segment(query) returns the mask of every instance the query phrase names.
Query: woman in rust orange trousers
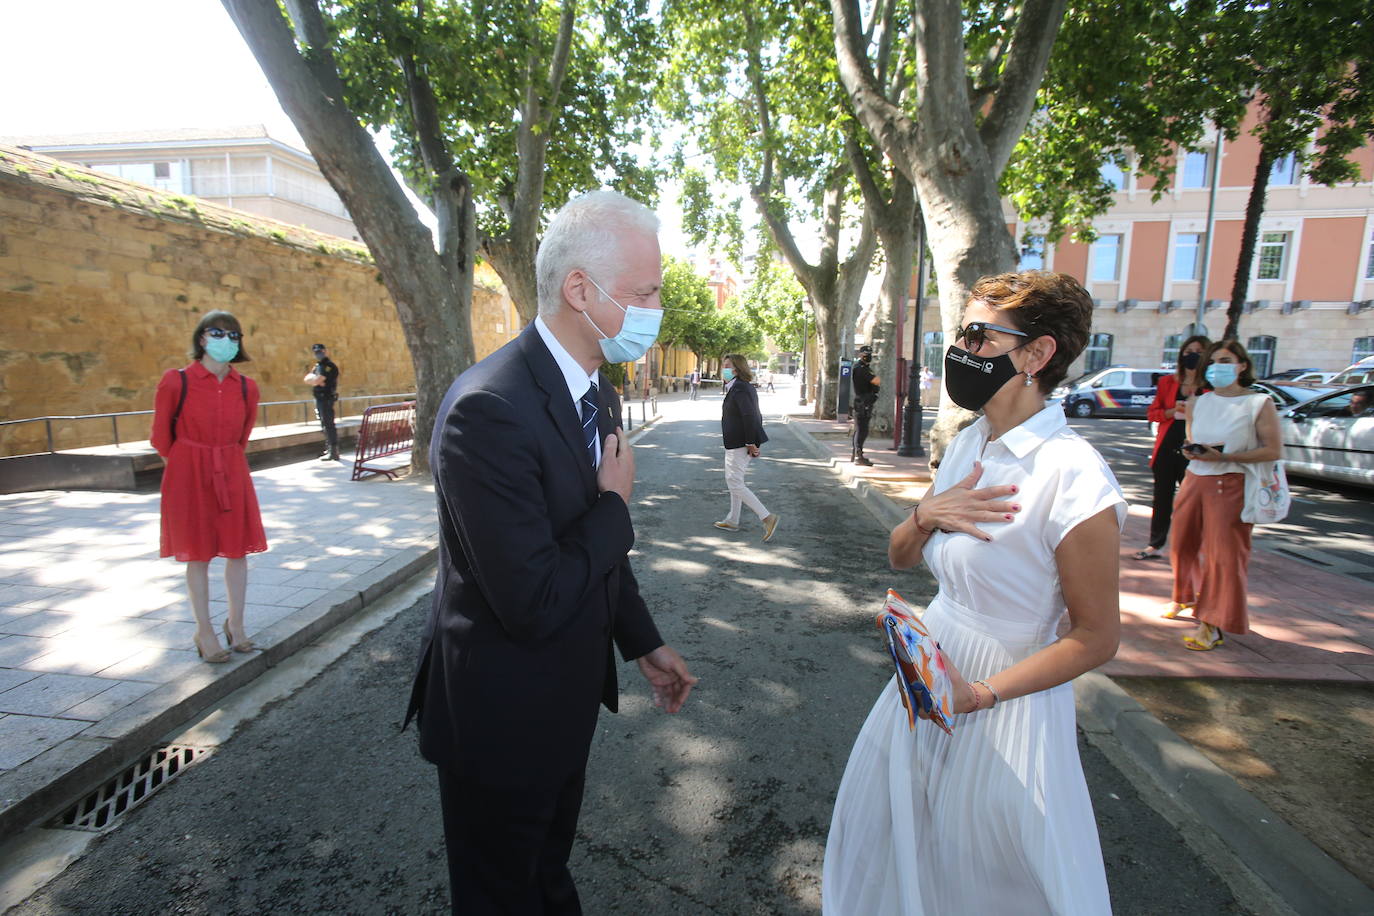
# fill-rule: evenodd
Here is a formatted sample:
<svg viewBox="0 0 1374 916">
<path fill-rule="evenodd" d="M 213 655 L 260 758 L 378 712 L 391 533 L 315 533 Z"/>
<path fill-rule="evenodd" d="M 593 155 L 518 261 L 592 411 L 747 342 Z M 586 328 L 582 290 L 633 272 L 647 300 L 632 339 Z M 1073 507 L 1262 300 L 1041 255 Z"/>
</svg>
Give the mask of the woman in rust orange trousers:
<svg viewBox="0 0 1374 916">
<path fill-rule="evenodd" d="M 1248 633 L 1247 590 L 1252 525 L 1243 521 L 1245 464 L 1278 460 L 1282 451 L 1276 407 L 1267 395 L 1250 391 L 1254 378 L 1251 359 L 1239 341 L 1225 340 L 1212 344 L 1204 358 L 1206 380 L 1214 390 L 1187 402 L 1185 442 L 1182 449 L 1190 463 L 1175 501 L 1171 556 L 1174 577 L 1172 603 L 1163 616 L 1171 618 L 1191 608 L 1199 626 L 1183 640 L 1188 650 L 1207 651 L 1223 644 L 1223 632 Z"/>
</svg>

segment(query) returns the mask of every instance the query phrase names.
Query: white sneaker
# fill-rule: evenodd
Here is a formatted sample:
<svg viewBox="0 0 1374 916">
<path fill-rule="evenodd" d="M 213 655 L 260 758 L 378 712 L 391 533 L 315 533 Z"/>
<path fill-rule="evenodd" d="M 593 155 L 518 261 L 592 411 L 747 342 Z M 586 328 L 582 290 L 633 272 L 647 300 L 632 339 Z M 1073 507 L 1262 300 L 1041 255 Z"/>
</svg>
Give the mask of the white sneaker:
<svg viewBox="0 0 1374 916">
<path fill-rule="evenodd" d="M 739 525 L 732 523 L 725 519 L 723 519 L 718 521 L 714 522 L 714 526 L 721 529 L 732 531 L 739 531 Z"/>
</svg>

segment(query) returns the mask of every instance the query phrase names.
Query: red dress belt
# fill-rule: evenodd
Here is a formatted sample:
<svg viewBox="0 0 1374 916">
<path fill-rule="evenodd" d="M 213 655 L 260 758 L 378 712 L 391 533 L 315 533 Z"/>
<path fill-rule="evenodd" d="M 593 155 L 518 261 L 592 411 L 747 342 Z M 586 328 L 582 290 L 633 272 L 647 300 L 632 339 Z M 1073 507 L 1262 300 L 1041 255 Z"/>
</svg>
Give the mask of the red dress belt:
<svg viewBox="0 0 1374 916">
<path fill-rule="evenodd" d="M 209 450 L 212 456 L 212 483 L 219 507 L 221 512 L 227 512 L 231 510 L 227 480 L 227 469 L 225 463 L 225 450 L 240 447 L 238 442 L 220 445 L 213 445 L 202 443 L 183 437 L 178 437 L 175 443 L 182 443 L 197 448 Z"/>
</svg>

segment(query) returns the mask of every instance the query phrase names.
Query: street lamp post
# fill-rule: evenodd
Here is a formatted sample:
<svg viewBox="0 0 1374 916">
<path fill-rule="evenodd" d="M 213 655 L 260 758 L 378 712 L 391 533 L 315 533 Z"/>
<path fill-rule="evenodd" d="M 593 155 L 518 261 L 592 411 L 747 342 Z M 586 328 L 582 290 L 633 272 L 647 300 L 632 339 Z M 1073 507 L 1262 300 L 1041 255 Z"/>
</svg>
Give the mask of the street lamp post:
<svg viewBox="0 0 1374 916">
<path fill-rule="evenodd" d="M 915 316 L 913 331 L 912 349 L 907 386 L 907 398 L 903 414 L 902 439 L 896 453 L 903 457 L 924 456 L 925 452 L 921 444 L 921 429 L 923 422 L 923 409 L 920 402 L 921 394 L 920 386 L 921 360 L 923 356 L 922 333 L 922 317 L 924 301 L 925 273 L 925 252 L 923 216 L 918 206 L 917 213 L 917 241 L 916 248 L 918 259 Z"/>
<path fill-rule="evenodd" d="M 804 406 L 808 403 L 807 392 L 806 362 L 808 330 L 808 314 L 804 306 L 803 317 L 803 332 L 801 338 L 800 381 L 799 389 L 800 389 L 799 405 Z"/>
</svg>

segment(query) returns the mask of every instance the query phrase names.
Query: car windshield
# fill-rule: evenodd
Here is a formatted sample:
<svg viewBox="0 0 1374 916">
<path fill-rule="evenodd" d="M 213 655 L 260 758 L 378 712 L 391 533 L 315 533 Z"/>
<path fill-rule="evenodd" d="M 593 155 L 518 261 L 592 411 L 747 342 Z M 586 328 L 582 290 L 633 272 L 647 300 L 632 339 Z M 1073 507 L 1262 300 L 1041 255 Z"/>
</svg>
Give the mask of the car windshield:
<svg viewBox="0 0 1374 916">
<path fill-rule="evenodd" d="M 1095 371 L 1093 372 L 1087 372 L 1067 382 L 1063 383 L 1063 387 L 1070 389 L 1077 387 L 1098 373 Z"/>
</svg>

